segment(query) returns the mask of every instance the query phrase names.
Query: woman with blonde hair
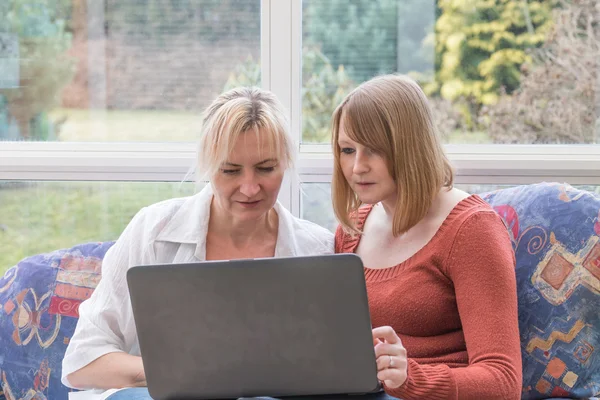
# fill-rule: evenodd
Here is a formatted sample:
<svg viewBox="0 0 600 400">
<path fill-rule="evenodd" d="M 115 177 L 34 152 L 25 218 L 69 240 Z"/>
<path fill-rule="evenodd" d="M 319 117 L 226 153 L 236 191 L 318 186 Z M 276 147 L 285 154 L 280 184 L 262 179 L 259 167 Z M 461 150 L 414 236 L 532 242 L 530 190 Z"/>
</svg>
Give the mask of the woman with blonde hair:
<svg viewBox="0 0 600 400">
<path fill-rule="evenodd" d="M 222 94 L 205 111 L 199 150 L 198 168 L 201 177 L 211 180 L 201 192 L 191 197 L 168 200 L 144 208 L 133 218 L 116 243 L 107 253 L 102 263 L 102 279 L 91 297 L 80 305 L 78 323 L 63 360 L 62 380 L 65 385 L 79 389 L 95 389 L 111 399 L 151 399 L 146 388 L 132 388 L 112 394 L 104 390 L 131 387 L 145 387 L 145 377 L 126 280 L 127 269 L 137 265 L 183 263 L 212 260 L 317 255 L 333 253 L 333 234 L 316 224 L 293 217 L 277 200 L 285 171 L 292 167 L 293 148 L 282 106 L 272 93 L 256 88 L 237 88 Z M 86 398 L 93 398 L 91 391 Z"/>
<path fill-rule="evenodd" d="M 522 378 L 513 251 L 508 233 L 501 219 L 486 202 L 476 195 L 470 195 L 453 187 L 453 171 L 432 122 L 432 115 L 426 96 L 416 82 L 406 76 L 386 75 L 365 82 L 349 94 L 334 112 L 332 143 L 335 161 L 332 185 L 333 207 L 340 224 L 336 234 L 336 251 L 357 253 L 364 262 L 379 378 L 388 395 L 404 399 L 520 399 Z"/>
</svg>

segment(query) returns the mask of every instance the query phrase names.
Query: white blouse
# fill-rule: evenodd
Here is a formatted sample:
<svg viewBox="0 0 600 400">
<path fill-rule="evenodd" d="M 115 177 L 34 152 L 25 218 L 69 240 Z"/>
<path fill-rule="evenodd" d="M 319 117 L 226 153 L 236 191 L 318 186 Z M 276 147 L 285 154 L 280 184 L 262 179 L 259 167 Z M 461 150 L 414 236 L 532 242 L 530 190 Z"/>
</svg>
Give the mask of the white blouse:
<svg viewBox="0 0 600 400">
<path fill-rule="evenodd" d="M 125 274 L 129 268 L 140 265 L 196 262 L 206 260 L 206 239 L 213 192 L 210 183 L 199 193 L 191 197 L 171 199 L 144 208 L 137 213 L 114 245 L 107 251 L 102 264 L 102 279 L 90 298 L 82 303 L 79 309 L 79 320 L 66 352 L 62 365 L 62 384 L 73 388 L 65 377 L 104 355 L 113 352 L 125 352 L 139 357 L 140 351 Z M 334 237 L 331 232 L 313 223 L 297 218 L 277 202 L 274 208 L 278 215 L 279 227 L 274 257 L 314 255 L 334 253 Z"/>
</svg>

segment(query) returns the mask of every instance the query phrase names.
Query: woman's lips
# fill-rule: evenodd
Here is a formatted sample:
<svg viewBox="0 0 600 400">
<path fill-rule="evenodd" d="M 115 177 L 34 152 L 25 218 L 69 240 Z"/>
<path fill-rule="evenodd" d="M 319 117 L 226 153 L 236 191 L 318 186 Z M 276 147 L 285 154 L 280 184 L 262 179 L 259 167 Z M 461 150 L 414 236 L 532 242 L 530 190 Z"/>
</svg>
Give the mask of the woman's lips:
<svg viewBox="0 0 600 400">
<path fill-rule="evenodd" d="M 258 201 L 246 202 L 238 202 L 242 207 L 247 208 L 253 208 L 257 206 L 261 201 L 262 200 L 256 200 Z"/>
</svg>

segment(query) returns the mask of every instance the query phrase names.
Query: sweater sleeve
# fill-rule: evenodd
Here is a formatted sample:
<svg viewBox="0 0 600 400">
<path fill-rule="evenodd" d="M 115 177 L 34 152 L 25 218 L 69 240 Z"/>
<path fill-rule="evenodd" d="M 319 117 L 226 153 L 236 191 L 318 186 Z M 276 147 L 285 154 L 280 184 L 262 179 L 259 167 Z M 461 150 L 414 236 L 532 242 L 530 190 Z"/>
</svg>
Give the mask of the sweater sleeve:
<svg viewBox="0 0 600 400">
<path fill-rule="evenodd" d="M 386 388 L 387 394 L 404 399 L 498 399 L 506 400 L 521 398 L 522 373 L 518 319 L 514 255 L 507 231 L 500 218 L 492 211 L 480 211 L 469 216 L 459 229 L 445 264 L 445 272 L 453 283 L 470 365 L 459 368 L 451 368 L 446 365 L 422 365 L 411 359 L 408 360 L 408 380 L 397 389 Z"/>
</svg>

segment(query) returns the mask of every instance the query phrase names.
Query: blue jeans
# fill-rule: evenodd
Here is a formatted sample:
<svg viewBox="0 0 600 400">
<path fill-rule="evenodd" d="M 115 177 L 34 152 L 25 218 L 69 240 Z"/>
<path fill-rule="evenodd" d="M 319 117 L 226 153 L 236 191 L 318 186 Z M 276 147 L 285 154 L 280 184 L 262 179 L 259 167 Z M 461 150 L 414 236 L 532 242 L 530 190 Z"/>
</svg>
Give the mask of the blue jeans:
<svg viewBox="0 0 600 400">
<path fill-rule="evenodd" d="M 148 389 L 144 387 L 145 388 L 128 388 L 117 392 L 109 396 L 106 400 L 126 400 L 124 399 L 133 400 L 150 400 L 152 399 L 149 394 Z"/>
<path fill-rule="evenodd" d="M 106 400 L 152 400 L 148 392 L 147 388 L 128 388 L 111 395 Z M 394 398 L 389 396 L 383 392 L 379 393 L 360 396 L 324 396 L 314 397 L 323 400 L 351 400 L 355 399 L 366 400 L 393 400 Z M 253 399 L 257 400 L 276 400 L 268 397 L 260 397 Z M 308 395 L 307 397 L 298 397 L 299 400 L 304 400 L 308 399 Z M 292 400 L 293 398 L 287 396 L 286 400 Z"/>
</svg>

